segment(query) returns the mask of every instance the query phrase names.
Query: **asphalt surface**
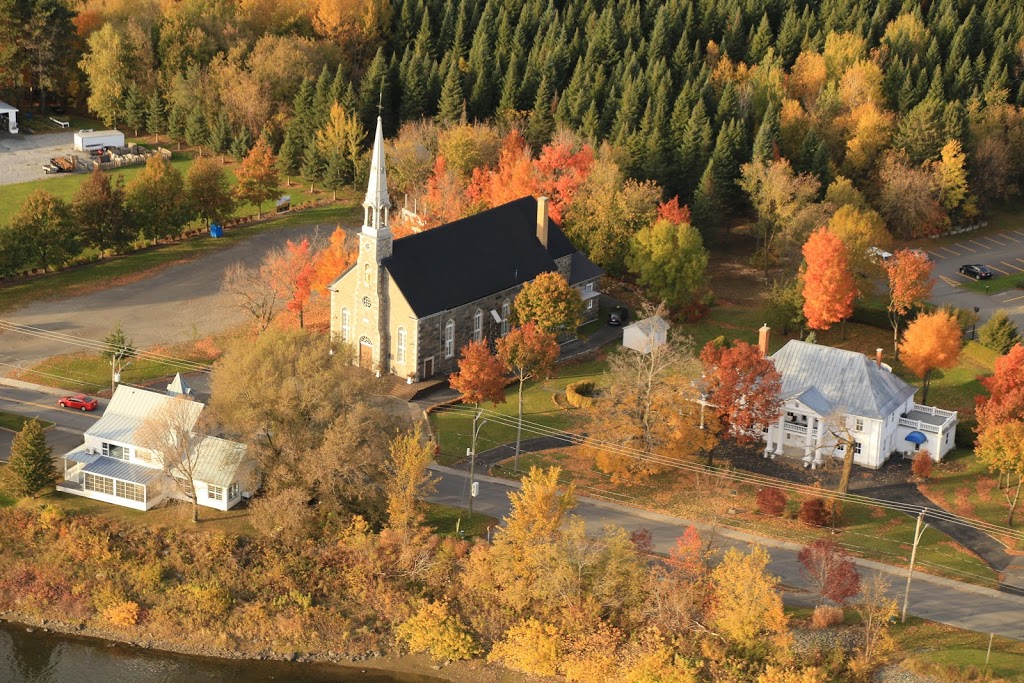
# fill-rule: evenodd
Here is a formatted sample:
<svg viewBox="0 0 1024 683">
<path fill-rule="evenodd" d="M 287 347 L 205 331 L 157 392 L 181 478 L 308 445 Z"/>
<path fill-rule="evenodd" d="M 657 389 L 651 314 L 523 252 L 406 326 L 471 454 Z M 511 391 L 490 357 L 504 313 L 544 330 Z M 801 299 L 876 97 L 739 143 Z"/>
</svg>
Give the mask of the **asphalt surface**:
<svg viewBox="0 0 1024 683">
<path fill-rule="evenodd" d="M 734 547 L 745 550 L 755 543 L 766 548 L 771 556 L 769 571 L 780 578 L 785 588 L 784 598 L 788 604 L 813 605 L 813 598 L 801 573 L 797 556 L 799 545 L 730 530 L 716 529 L 682 519 L 579 496 L 577 505 L 570 513 L 583 519 L 590 533 L 600 533 L 605 525 L 612 524 L 634 531 L 643 528 L 651 532 L 655 551 L 665 554 L 687 526 L 694 525 L 705 534 L 714 533 L 716 548 Z M 914 572 L 908 614 L 970 630 L 1024 640 L 1024 598 L 993 590 Z M 517 488 L 517 483 L 478 475 L 479 494 L 474 503 L 474 511 L 500 518 L 507 516 L 510 509 L 508 494 Z M 438 482 L 437 492 L 428 500 L 458 507 L 467 507 L 468 475 L 463 471 L 441 467 L 432 467 Z M 883 573 L 892 585 L 890 592 L 901 604 L 906 581 L 906 570 L 864 560 L 856 559 L 862 579 L 875 572 Z"/>
<path fill-rule="evenodd" d="M 1006 309 L 1019 328 L 1024 330 L 1024 290 L 1016 289 L 998 294 L 987 295 L 964 289 L 961 285 L 974 279 L 959 273 L 960 266 L 968 264 L 986 265 L 993 270 L 996 277 L 1024 272 L 1024 228 L 982 235 L 966 232 L 954 241 L 945 240 L 931 245 L 926 250 L 935 265 L 936 282 L 931 302 L 940 305 L 947 304 L 970 310 L 974 307 L 979 307 L 979 325 L 984 322 L 998 309 Z"/>
<path fill-rule="evenodd" d="M 80 296 L 34 303 L 6 314 L 3 318 L 15 323 L 101 341 L 120 321 L 127 336 L 141 347 L 184 342 L 226 330 L 245 321 L 245 314 L 232 306 L 228 298 L 220 293 L 222 278 L 226 268 L 237 262 L 256 266 L 266 253 L 290 240 L 297 240 L 333 226 L 319 226 L 306 224 L 266 232 L 250 237 L 230 247 L 181 264 L 170 266 L 141 281 Z M 47 340 L 12 332 L 0 332 L 0 375 L 9 372 L 12 366 L 23 367 L 53 356 L 83 350 L 75 345 Z"/>
<path fill-rule="evenodd" d="M 83 433 L 102 416 L 107 400 L 100 398 L 98 409 L 89 412 L 60 408 L 57 403 L 60 397 L 68 393 L 41 387 L 31 388 L 11 385 L 16 383 L 0 378 L 0 410 L 30 418 L 36 417 L 51 422 L 55 425 L 45 431 L 47 442 L 53 449 L 53 455 L 56 460 L 83 442 Z M 7 461 L 14 433 L 0 428 L 0 461 Z M 62 461 L 59 468 L 63 471 Z"/>
</svg>

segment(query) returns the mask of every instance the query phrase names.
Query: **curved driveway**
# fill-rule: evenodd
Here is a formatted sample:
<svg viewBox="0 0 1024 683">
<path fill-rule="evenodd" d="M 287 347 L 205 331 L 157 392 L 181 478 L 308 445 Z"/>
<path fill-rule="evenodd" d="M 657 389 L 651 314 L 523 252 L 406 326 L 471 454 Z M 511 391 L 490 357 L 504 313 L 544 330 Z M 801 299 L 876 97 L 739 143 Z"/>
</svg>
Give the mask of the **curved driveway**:
<svg viewBox="0 0 1024 683">
<path fill-rule="evenodd" d="M 223 331 L 244 321 L 246 317 L 220 293 L 221 279 L 226 268 L 237 261 L 255 266 L 270 249 L 283 245 L 286 240 L 312 235 L 318 226 L 307 224 L 276 229 L 252 236 L 228 248 L 204 255 L 188 262 L 169 266 L 149 277 L 131 284 L 68 298 L 36 302 L 2 316 L 12 322 L 95 340 L 104 338 L 117 323 L 121 322 L 126 335 L 141 347 L 182 342 Z M 11 332 L 1 332 L 0 337 L 0 364 L 0 376 L 12 370 L 10 365 L 25 366 L 55 355 L 82 350 L 71 344 L 59 343 Z"/>
</svg>

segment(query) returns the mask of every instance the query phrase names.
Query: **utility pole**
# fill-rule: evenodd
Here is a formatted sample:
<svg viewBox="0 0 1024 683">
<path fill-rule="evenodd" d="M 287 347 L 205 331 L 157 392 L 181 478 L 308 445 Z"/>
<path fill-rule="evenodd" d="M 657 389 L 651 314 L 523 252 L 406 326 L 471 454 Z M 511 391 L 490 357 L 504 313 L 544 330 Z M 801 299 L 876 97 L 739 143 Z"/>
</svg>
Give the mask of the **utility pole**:
<svg viewBox="0 0 1024 683">
<path fill-rule="evenodd" d="M 914 566 L 916 558 L 916 554 L 920 540 L 924 532 L 929 526 L 922 523 L 928 508 L 923 508 L 918 517 L 915 531 L 911 557 L 909 566 L 906 586 L 901 615 L 901 624 L 905 622 L 909 599 L 909 595 Z"/>
</svg>

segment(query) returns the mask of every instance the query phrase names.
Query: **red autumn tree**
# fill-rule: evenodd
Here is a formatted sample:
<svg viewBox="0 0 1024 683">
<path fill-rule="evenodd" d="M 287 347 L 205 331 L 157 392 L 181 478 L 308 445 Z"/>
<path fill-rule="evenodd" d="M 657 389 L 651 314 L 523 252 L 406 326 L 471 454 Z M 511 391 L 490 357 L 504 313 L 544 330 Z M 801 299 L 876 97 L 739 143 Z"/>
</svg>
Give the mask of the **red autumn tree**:
<svg viewBox="0 0 1024 683">
<path fill-rule="evenodd" d="M 443 155 L 438 155 L 435 161 L 433 170 L 427 181 L 424 199 L 426 213 L 424 223 L 424 228 L 431 228 L 457 220 L 467 215 L 468 209 L 465 182 L 458 173 L 448 167 L 446 159 Z"/>
<path fill-rule="evenodd" d="M 314 274 L 311 285 L 313 290 L 318 294 L 327 297 L 326 288 L 356 261 L 356 247 L 348 240 L 348 234 L 338 225 L 331 235 L 327 245 L 314 256 Z"/>
<path fill-rule="evenodd" d="M 785 509 L 787 501 L 785 494 L 781 489 L 770 486 L 766 486 L 758 490 L 755 498 L 757 506 L 760 512 L 768 516 L 780 516 Z"/>
<path fill-rule="evenodd" d="M 803 247 L 803 253 L 806 263 L 802 276 L 804 303 L 804 314 L 809 328 L 817 330 L 827 330 L 835 323 L 846 319 L 853 312 L 852 304 L 856 295 L 856 288 L 849 264 L 847 249 L 840 239 L 823 227 L 813 232 Z"/>
<path fill-rule="evenodd" d="M 743 342 L 736 342 L 731 348 L 710 342 L 702 350 L 700 355 L 708 397 L 719 417 L 729 428 L 734 438 L 741 442 L 749 442 L 760 437 L 760 430 L 778 419 L 781 413 L 781 377 L 773 363 L 762 355 L 759 347 Z"/>
<path fill-rule="evenodd" d="M 899 250 L 883 264 L 888 280 L 889 302 L 887 307 L 890 321 L 894 331 L 894 350 L 899 358 L 899 331 L 901 322 L 911 309 L 922 305 L 930 297 L 934 283 L 932 276 L 934 265 L 923 252 L 913 250 Z"/>
<path fill-rule="evenodd" d="M 658 218 L 667 220 L 675 225 L 691 223 L 691 213 L 690 208 L 686 205 L 680 206 L 678 194 L 671 199 L 658 205 Z"/>
<path fill-rule="evenodd" d="M 528 323 L 510 331 L 509 333 L 497 340 L 497 355 L 507 370 L 518 382 L 518 416 L 515 455 L 517 459 L 520 451 L 523 408 L 523 389 L 525 382 L 531 379 L 547 376 L 551 371 L 560 351 L 557 341 L 554 335 L 544 331 L 534 323 Z"/>
<path fill-rule="evenodd" d="M 923 380 L 923 390 L 922 403 L 927 403 L 927 396 L 932 374 L 935 369 L 948 369 L 957 365 L 962 347 L 962 332 L 956 317 L 943 309 L 930 314 L 922 314 L 908 326 L 899 348 L 903 356 L 903 362 L 912 372 Z"/>
<path fill-rule="evenodd" d="M 567 142 L 557 140 L 543 147 L 539 157 L 533 164 L 535 173 L 536 191 L 539 195 L 551 198 L 550 213 L 552 220 L 561 223 L 567 209 L 573 203 L 577 190 L 589 178 L 594 162 L 594 154 L 590 145 L 584 145 L 577 151 Z"/>
<path fill-rule="evenodd" d="M 470 341 L 462 348 L 458 371 L 449 377 L 450 387 L 462 393 L 461 402 L 466 403 L 478 404 L 489 401 L 495 405 L 505 402 L 504 388 L 506 383 L 505 366 L 489 349 L 486 340 Z"/>
<path fill-rule="evenodd" d="M 702 539 L 696 527 L 691 525 L 686 527 L 682 535 L 677 538 L 675 544 L 669 549 L 668 565 L 681 572 L 690 579 L 696 579 L 707 571 L 712 553 L 709 543 Z"/>
<path fill-rule="evenodd" d="M 860 592 L 860 579 L 854 563 L 840 546 L 830 539 L 818 539 L 804 547 L 798 554 L 798 559 L 801 564 L 801 574 L 811 585 L 819 597 L 820 605 L 829 600 L 840 605 L 845 604 L 847 600 Z"/>
<path fill-rule="evenodd" d="M 303 314 L 311 293 L 313 279 L 315 275 L 314 256 L 308 239 L 304 239 L 300 242 L 296 243 L 289 240 L 283 249 L 274 250 L 265 258 L 265 266 L 280 299 L 285 300 L 287 310 L 297 315 L 300 329 L 304 326 Z"/>
<path fill-rule="evenodd" d="M 279 181 L 275 164 L 275 157 L 267 143 L 261 138 L 251 150 L 235 171 L 238 181 L 235 193 L 239 200 L 256 205 L 258 209 L 258 216 L 262 218 L 262 203 L 277 196 Z"/>
<path fill-rule="evenodd" d="M 977 396 L 977 416 L 980 430 L 1009 421 L 1024 419 L 1024 345 L 1016 344 L 1007 354 L 996 359 L 994 375 L 981 380 L 982 384 L 991 393 L 989 397 Z"/>
</svg>

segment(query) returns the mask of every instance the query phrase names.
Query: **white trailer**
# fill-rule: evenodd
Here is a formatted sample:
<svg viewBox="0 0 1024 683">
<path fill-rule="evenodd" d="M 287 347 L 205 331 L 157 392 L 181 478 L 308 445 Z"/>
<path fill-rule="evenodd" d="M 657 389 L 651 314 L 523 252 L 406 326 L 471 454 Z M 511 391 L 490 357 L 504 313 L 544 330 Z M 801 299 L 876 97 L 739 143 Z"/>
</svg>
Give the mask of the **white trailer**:
<svg viewBox="0 0 1024 683">
<path fill-rule="evenodd" d="M 101 131 L 87 130 L 80 130 L 74 134 L 74 146 L 75 150 L 86 152 L 104 147 L 123 147 L 125 144 L 125 137 L 122 132 L 115 130 L 105 130 Z"/>
</svg>

